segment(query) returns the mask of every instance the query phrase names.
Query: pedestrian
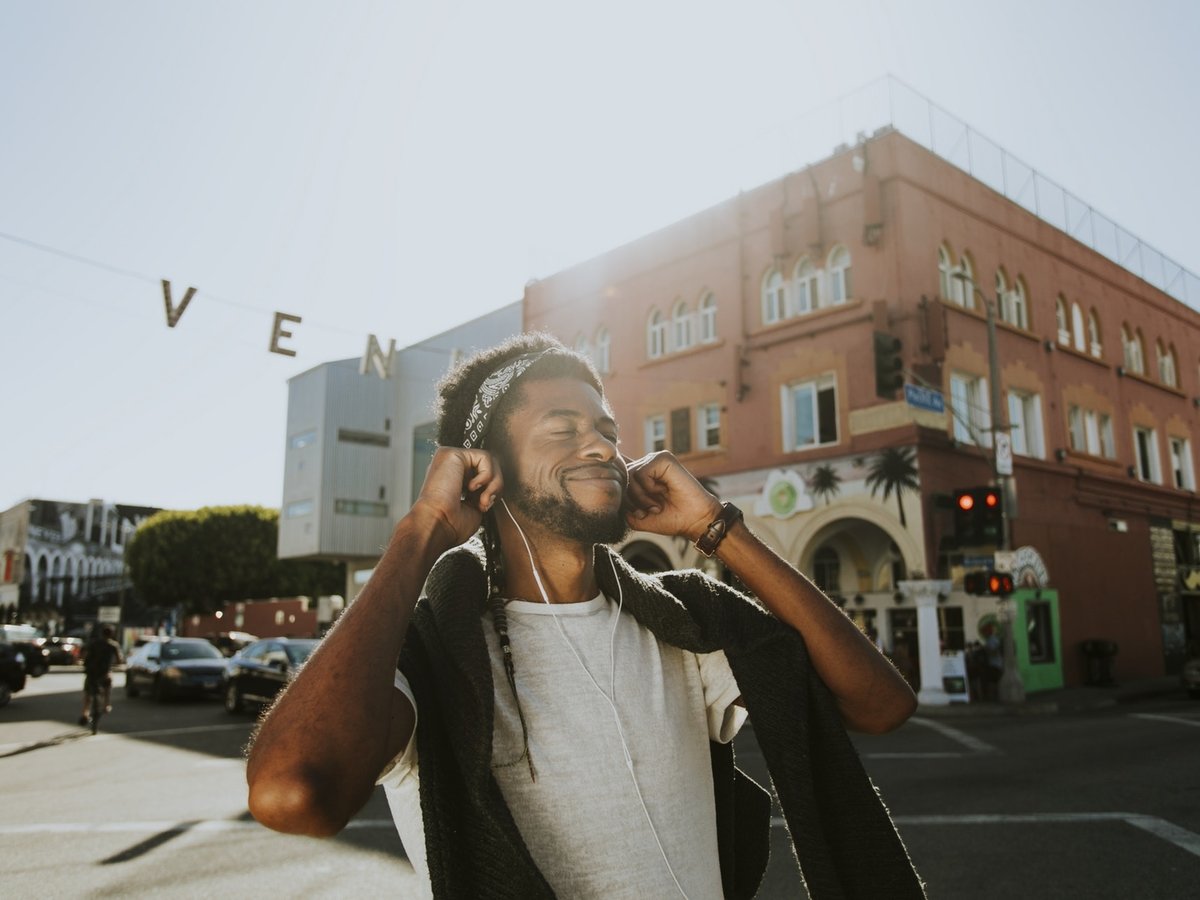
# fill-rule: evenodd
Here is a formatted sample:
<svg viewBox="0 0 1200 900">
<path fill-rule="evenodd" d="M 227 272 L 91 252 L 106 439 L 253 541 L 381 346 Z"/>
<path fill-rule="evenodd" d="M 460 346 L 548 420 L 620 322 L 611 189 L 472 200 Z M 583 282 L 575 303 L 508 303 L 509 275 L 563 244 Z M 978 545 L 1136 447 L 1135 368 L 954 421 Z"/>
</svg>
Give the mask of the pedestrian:
<svg viewBox="0 0 1200 900">
<path fill-rule="evenodd" d="M 84 647 L 83 663 L 85 675 L 82 712 L 77 723 L 85 726 L 89 724 L 91 696 L 98 689 L 102 695 L 101 699 L 106 713 L 111 711 L 111 673 L 114 666 L 123 662 L 122 652 L 114 637 L 115 632 L 112 626 L 105 624 L 99 633 L 94 633 Z"/>
<path fill-rule="evenodd" d="M 921 882 L 844 729 L 883 733 L 904 722 L 917 706 L 909 686 L 841 609 L 755 537 L 734 505 L 720 503 L 668 452 L 629 461 L 619 453 L 617 427 L 591 363 L 546 335 L 522 335 L 460 364 L 439 385 L 438 445 L 418 498 L 399 523 L 371 578 L 267 716 L 248 751 L 249 809 L 259 821 L 277 830 L 317 836 L 338 833 L 382 782 L 402 843 L 429 897 L 750 897 L 758 889 L 769 850 L 770 797 L 735 768 L 730 742 L 747 715 L 751 716 L 811 897 L 924 897 Z M 634 571 L 612 548 L 631 528 L 686 539 L 707 555 L 716 555 L 757 597 L 760 604 L 695 570 L 648 576 Z"/>
</svg>

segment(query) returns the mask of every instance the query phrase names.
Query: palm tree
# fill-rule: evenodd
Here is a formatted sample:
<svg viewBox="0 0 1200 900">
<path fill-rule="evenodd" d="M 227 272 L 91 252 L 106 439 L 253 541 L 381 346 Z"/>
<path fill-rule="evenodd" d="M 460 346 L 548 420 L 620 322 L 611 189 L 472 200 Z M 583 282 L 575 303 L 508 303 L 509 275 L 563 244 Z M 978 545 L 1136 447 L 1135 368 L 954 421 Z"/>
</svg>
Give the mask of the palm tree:
<svg viewBox="0 0 1200 900">
<path fill-rule="evenodd" d="M 871 489 L 872 498 L 882 488 L 884 503 L 894 491 L 897 498 L 900 519 L 902 527 L 907 526 L 902 500 L 902 493 L 906 490 L 917 492 L 919 488 L 919 479 L 915 461 L 914 451 L 908 447 L 892 447 L 882 451 L 871 463 L 866 483 Z"/>
<path fill-rule="evenodd" d="M 826 463 L 817 466 L 811 471 L 809 479 L 809 489 L 813 495 L 819 499 L 823 498 L 828 506 L 831 497 L 840 493 L 841 477 L 831 464 Z"/>
</svg>

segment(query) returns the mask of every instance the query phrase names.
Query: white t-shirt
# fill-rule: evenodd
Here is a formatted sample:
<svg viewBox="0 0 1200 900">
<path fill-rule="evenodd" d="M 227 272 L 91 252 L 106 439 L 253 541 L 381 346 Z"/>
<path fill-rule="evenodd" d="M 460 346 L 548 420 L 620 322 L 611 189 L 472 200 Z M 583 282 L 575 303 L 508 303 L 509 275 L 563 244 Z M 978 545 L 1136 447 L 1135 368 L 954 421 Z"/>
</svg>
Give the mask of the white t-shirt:
<svg viewBox="0 0 1200 900">
<path fill-rule="evenodd" d="M 664 644 L 601 594 L 589 602 L 552 605 L 512 600 L 506 606 L 518 690 L 526 719 L 537 782 L 532 782 L 522 751 L 521 728 L 489 613 L 483 616 L 494 685 L 493 773 L 532 857 L 557 895 L 565 898 L 678 897 L 675 877 L 690 900 L 722 897 L 708 740 L 731 741 L 745 720 L 745 710 L 732 702 L 741 695 L 723 653 L 697 654 Z M 401 839 L 413 865 L 428 890 L 428 870 L 419 801 L 419 774 L 415 736 L 380 777 Z M 613 686 L 610 658 L 616 660 L 615 702 L 621 729 L 607 698 Z M 633 762 L 636 784 L 625 762 L 621 731 Z M 395 684 L 413 702 L 412 692 L 399 672 Z"/>
</svg>

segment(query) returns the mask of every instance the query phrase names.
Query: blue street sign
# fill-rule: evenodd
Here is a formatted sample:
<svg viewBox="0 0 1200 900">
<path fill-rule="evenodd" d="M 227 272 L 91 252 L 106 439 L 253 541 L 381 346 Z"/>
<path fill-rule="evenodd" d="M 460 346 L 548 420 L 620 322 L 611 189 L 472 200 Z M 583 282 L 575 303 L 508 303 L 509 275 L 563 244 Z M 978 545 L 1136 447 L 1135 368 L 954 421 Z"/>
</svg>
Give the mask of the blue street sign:
<svg viewBox="0 0 1200 900">
<path fill-rule="evenodd" d="M 943 395 L 940 391 L 912 384 L 905 384 L 905 398 L 908 405 L 937 413 L 945 413 L 945 404 Z"/>
</svg>

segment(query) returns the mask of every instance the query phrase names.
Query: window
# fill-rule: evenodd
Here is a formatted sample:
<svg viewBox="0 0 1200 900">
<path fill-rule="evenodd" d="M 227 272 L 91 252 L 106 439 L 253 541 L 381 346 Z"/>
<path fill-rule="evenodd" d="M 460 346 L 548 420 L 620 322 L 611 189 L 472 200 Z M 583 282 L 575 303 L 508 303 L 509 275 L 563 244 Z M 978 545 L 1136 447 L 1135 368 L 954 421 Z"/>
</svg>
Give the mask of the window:
<svg viewBox="0 0 1200 900">
<path fill-rule="evenodd" d="M 1076 350 L 1080 352 L 1086 352 L 1086 340 L 1083 314 L 1080 306 L 1077 302 L 1072 304 L 1072 325 L 1073 345 Z"/>
<path fill-rule="evenodd" d="M 794 275 L 794 307 L 790 312 L 794 315 L 803 315 L 813 311 L 819 307 L 818 273 L 806 257 L 797 264 Z"/>
<path fill-rule="evenodd" d="M 851 260 L 849 252 L 843 247 L 836 247 L 830 254 L 828 264 L 830 292 L 830 302 L 834 305 L 843 304 L 850 296 L 851 287 L 850 280 L 850 266 Z"/>
<path fill-rule="evenodd" d="M 1189 439 L 1172 436 L 1169 440 L 1173 484 L 1177 488 L 1185 490 L 1194 490 L 1195 486 L 1193 465 Z"/>
<path fill-rule="evenodd" d="M 697 444 L 700 449 L 712 449 L 720 447 L 721 441 L 720 416 L 721 410 L 719 404 L 708 404 L 698 408 L 697 413 L 698 439 Z"/>
<path fill-rule="evenodd" d="M 784 280 L 777 270 L 772 269 L 767 274 L 763 282 L 762 305 L 763 318 L 764 324 L 772 324 L 781 320 L 786 312 L 786 288 Z"/>
<path fill-rule="evenodd" d="M 685 301 L 680 300 L 674 305 L 672 313 L 672 329 L 673 351 L 681 351 L 692 347 L 692 316 Z"/>
<path fill-rule="evenodd" d="M 784 450 L 790 452 L 838 442 L 837 419 L 836 381 L 833 375 L 826 375 L 813 380 L 782 387 L 783 422 L 784 426 Z"/>
<path fill-rule="evenodd" d="M 991 446 L 991 419 L 986 380 L 981 377 L 960 373 L 952 373 L 950 381 L 951 391 L 951 406 L 954 438 L 961 443 L 973 444 L 977 443 L 983 446 Z"/>
<path fill-rule="evenodd" d="M 1016 391 L 1008 391 L 1008 410 L 1013 452 L 1020 455 L 1044 459 L 1044 448 L 1040 396 Z"/>
<path fill-rule="evenodd" d="M 1055 311 L 1058 343 L 1065 346 L 1070 344 L 1070 335 L 1068 327 L 1067 308 L 1065 298 L 1060 294 L 1056 299 Z"/>
<path fill-rule="evenodd" d="M 664 416 L 658 415 L 646 418 L 645 427 L 645 444 L 647 453 L 666 449 L 666 421 Z"/>
<path fill-rule="evenodd" d="M 969 254 L 964 251 L 953 279 L 952 291 L 952 299 L 959 305 L 968 309 L 974 309 L 974 267 Z"/>
<path fill-rule="evenodd" d="M 285 518 L 295 518 L 309 515 L 313 513 L 314 509 L 314 504 L 312 499 L 293 502 L 286 505 L 285 512 Z"/>
<path fill-rule="evenodd" d="M 594 362 L 599 373 L 603 375 L 611 373 L 611 337 L 606 328 L 600 327 L 596 333 L 595 344 Z"/>
<path fill-rule="evenodd" d="M 658 310 L 654 308 L 650 315 L 647 333 L 647 353 L 650 359 L 662 357 L 666 349 L 666 336 L 667 324 Z"/>
<path fill-rule="evenodd" d="M 1102 348 L 1101 331 L 1098 316 L 1094 308 L 1089 311 L 1088 322 L 1089 351 L 1092 356 L 1098 358 L 1102 357 Z"/>
<path fill-rule="evenodd" d="M 585 356 L 590 356 L 590 346 L 587 337 L 583 334 L 579 332 L 574 341 L 573 348 L 576 353 Z"/>
<path fill-rule="evenodd" d="M 1156 346 L 1159 375 L 1160 381 L 1165 385 L 1172 387 L 1177 387 L 1177 374 L 1174 349 L 1172 347 L 1164 348 L 1162 342 L 1158 341 Z"/>
<path fill-rule="evenodd" d="M 416 425 L 413 430 L 412 447 L 411 498 L 415 500 L 419 495 L 425 479 L 427 472 L 437 448 L 437 426 L 435 421 Z"/>
<path fill-rule="evenodd" d="M 999 316 L 1001 320 L 1009 324 L 1022 329 L 1028 329 L 1026 290 L 1022 279 L 1018 278 L 1010 289 L 1005 271 L 1001 267 L 996 274 L 996 293 L 999 303 Z"/>
<path fill-rule="evenodd" d="M 347 499 L 335 499 L 334 514 L 357 516 L 384 517 L 388 516 L 388 507 L 386 503 Z"/>
<path fill-rule="evenodd" d="M 840 557 L 835 549 L 826 545 L 817 550 L 813 559 L 813 582 L 821 591 L 827 594 L 837 593 L 840 587 Z"/>
<path fill-rule="evenodd" d="M 390 435 L 352 429 L 338 428 L 337 439 L 342 442 L 362 444 L 371 446 L 390 447 Z"/>
<path fill-rule="evenodd" d="M 1141 427 L 1134 427 L 1134 440 L 1136 459 L 1136 473 L 1139 480 L 1157 483 L 1161 483 L 1158 461 L 1157 440 L 1155 430 Z"/>
<path fill-rule="evenodd" d="M 1143 345 L 1140 331 L 1136 331 L 1131 334 L 1127 326 L 1123 325 L 1121 333 L 1123 348 L 1123 358 L 1125 367 L 1129 372 L 1140 375 L 1144 374 L 1144 358 Z"/>
<path fill-rule="evenodd" d="M 943 245 L 938 247 L 939 295 L 944 299 L 952 299 L 955 283 L 953 276 L 954 268 L 952 255 L 947 246 Z"/>
<path fill-rule="evenodd" d="M 1113 438 L 1112 419 L 1108 414 L 1080 407 L 1072 404 L 1068 409 L 1068 434 L 1070 448 L 1075 452 L 1115 459 L 1115 446 Z"/>
<path fill-rule="evenodd" d="M 717 341 L 716 316 L 717 308 L 714 294 L 707 293 L 700 302 L 698 318 L 699 338 L 700 343 L 711 343 Z"/>
<path fill-rule="evenodd" d="M 1029 600 L 1025 603 L 1027 642 L 1030 663 L 1052 663 L 1056 660 L 1052 607 L 1050 601 L 1040 600 Z"/>
<path fill-rule="evenodd" d="M 683 455 L 692 452 L 691 413 L 689 406 L 670 410 L 670 450 L 677 455 Z"/>
<path fill-rule="evenodd" d="M 316 431 L 312 429 L 291 436 L 288 441 L 288 445 L 290 449 L 301 449 L 314 443 L 316 439 Z"/>
</svg>

